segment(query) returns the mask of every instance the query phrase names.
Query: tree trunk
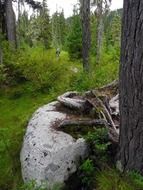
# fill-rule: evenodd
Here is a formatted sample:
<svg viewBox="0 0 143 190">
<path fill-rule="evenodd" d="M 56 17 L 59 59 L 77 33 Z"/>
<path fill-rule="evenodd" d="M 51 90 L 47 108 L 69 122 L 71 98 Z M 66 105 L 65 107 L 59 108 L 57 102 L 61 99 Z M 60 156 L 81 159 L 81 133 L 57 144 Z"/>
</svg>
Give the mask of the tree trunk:
<svg viewBox="0 0 143 190">
<path fill-rule="evenodd" d="M 82 27 L 82 49 L 83 63 L 83 67 L 84 71 L 89 72 L 89 56 L 90 42 L 91 38 L 90 33 L 90 0 L 81 0 L 81 11 Z"/>
<path fill-rule="evenodd" d="M 10 43 L 13 47 L 16 47 L 16 27 L 15 20 L 15 16 L 12 5 L 12 0 L 6 0 L 6 5 L 5 7 L 6 11 L 5 9 L 6 13 L 6 18 L 7 34 L 7 38 Z"/>
<path fill-rule="evenodd" d="M 98 17 L 97 22 L 97 36 L 96 38 L 97 40 L 96 45 L 97 43 L 96 52 L 96 62 L 99 63 L 101 54 L 102 47 L 103 37 L 104 26 L 103 21 L 103 2 L 104 1 L 100 0 L 97 5 L 98 12 L 98 16 L 96 17 Z"/>
<path fill-rule="evenodd" d="M 3 64 L 3 54 L 1 46 L 0 49 L 0 65 Z"/>
<path fill-rule="evenodd" d="M 3 34 L 7 33 L 6 32 L 6 28 L 5 19 L 5 15 L 4 17 L 5 13 L 5 6 L 4 2 L 3 2 L 0 0 L 0 32 Z"/>
<path fill-rule="evenodd" d="M 143 20 L 143 0 L 129 0 L 131 1 L 124 0 L 124 11 L 123 18 L 122 35 L 121 54 L 120 77 L 119 85 L 120 87 L 120 148 L 119 157 L 124 171 L 132 170 L 138 171 L 143 174 L 143 24 L 142 26 Z"/>
</svg>

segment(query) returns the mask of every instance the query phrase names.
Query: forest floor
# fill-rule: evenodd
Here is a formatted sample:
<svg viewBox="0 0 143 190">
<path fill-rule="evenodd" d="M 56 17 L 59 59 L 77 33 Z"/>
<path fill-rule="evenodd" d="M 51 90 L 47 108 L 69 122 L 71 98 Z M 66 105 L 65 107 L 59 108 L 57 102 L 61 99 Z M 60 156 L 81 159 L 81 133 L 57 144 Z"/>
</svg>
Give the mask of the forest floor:
<svg viewBox="0 0 143 190">
<path fill-rule="evenodd" d="M 71 90 L 75 90 L 82 91 L 101 86 L 113 80 L 117 77 L 118 71 L 118 64 L 114 64 L 114 62 L 110 62 L 110 60 L 105 64 L 95 66 L 92 63 L 92 71 L 90 76 L 86 76 L 82 72 L 82 67 L 80 61 L 70 61 L 68 56 L 66 52 L 61 53 L 60 61 L 55 57 L 54 52 L 50 50 L 50 52 L 45 52 L 43 56 L 49 54 L 55 63 L 58 67 L 59 63 L 66 66 L 66 73 L 62 73 L 62 67 L 60 71 L 62 75 L 66 75 L 66 78 L 61 78 L 60 82 L 58 79 L 54 85 L 56 85 L 46 89 L 33 89 L 32 83 L 28 82 L 10 87 L 6 87 L 0 91 L 0 189 L 5 190 L 19 190 L 18 186 L 22 184 L 22 180 L 21 176 L 19 156 L 22 143 L 23 136 L 28 122 L 32 114 L 37 108 L 54 100 L 55 100 L 58 95 L 66 91 Z M 73 71 L 72 72 L 73 68 L 77 68 L 78 72 L 77 73 Z M 91 62 L 94 63 L 94 58 L 92 58 Z M 42 71 L 44 76 L 45 70 Z M 51 79 L 51 85 L 53 82 Z M 40 58 L 42 62 L 42 57 Z"/>
</svg>

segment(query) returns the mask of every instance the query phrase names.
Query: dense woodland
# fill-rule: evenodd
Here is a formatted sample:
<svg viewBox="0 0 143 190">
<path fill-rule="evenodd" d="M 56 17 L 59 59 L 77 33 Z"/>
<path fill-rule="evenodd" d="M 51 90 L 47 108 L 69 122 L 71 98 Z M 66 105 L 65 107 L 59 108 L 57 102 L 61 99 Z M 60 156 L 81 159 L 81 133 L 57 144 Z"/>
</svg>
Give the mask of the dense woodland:
<svg viewBox="0 0 143 190">
<path fill-rule="evenodd" d="M 96 89 L 108 84 L 115 80 L 119 82 L 120 111 L 120 132 L 119 143 L 110 142 L 107 129 L 89 130 L 83 136 L 92 148 L 92 152 L 87 159 L 83 161 L 77 172 L 78 180 L 70 182 L 75 185 L 79 179 L 81 189 L 88 190 L 143 190 L 143 171 L 142 166 L 143 154 L 142 145 L 143 141 L 142 128 L 142 53 L 143 55 L 142 34 L 142 12 L 143 6 L 141 0 L 131 1 L 125 1 L 123 9 L 112 11 L 110 10 L 111 0 L 104 0 L 88 1 L 80 0 L 73 8 L 73 13 L 71 17 L 65 18 L 64 14 L 64 10 L 58 10 L 50 17 L 47 0 L 43 0 L 40 2 L 32 0 L 0 0 L 0 190 L 44 190 L 44 187 L 35 188 L 35 182 L 31 182 L 27 184 L 23 184 L 21 173 L 20 158 L 20 151 L 27 124 L 33 112 L 39 107 L 56 99 L 56 97 L 68 91 L 78 91 L 82 93 L 86 91 Z M 63 189 L 72 190 L 77 190 L 76 187 L 70 184 L 70 188 L 57 186 L 53 190 Z M 109 89 L 108 95 L 112 93 Z M 104 115 L 101 111 L 101 117 Z M 13 7 L 17 7 L 16 11 Z"/>
</svg>

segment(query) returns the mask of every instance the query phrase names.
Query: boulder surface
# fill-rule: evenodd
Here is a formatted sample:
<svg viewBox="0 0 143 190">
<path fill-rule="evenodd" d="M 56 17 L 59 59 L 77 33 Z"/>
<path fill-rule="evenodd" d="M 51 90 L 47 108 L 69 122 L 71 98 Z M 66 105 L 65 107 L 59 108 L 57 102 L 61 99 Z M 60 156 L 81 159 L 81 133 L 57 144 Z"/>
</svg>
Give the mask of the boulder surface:
<svg viewBox="0 0 143 190">
<path fill-rule="evenodd" d="M 47 186 L 52 186 L 57 183 L 62 183 L 68 179 L 70 175 L 74 173 L 79 165 L 81 159 L 85 158 L 88 153 L 88 148 L 85 140 L 81 138 L 76 140 L 68 134 L 58 130 L 58 125 L 64 120 L 69 118 L 68 114 L 62 111 L 58 111 L 57 108 L 59 104 L 58 102 L 53 102 L 38 109 L 33 115 L 28 125 L 27 130 L 25 135 L 20 157 L 21 160 L 22 174 L 24 182 L 28 182 L 32 180 L 36 181 L 39 186 L 42 182 L 46 182 Z"/>
</svg>

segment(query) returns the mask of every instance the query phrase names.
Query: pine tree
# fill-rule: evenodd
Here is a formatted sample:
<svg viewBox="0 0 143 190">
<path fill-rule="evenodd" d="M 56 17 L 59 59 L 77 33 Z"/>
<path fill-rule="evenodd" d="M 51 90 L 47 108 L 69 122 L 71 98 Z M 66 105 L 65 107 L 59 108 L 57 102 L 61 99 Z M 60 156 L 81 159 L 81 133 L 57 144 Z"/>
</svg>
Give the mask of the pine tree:
<svg viewBox="0 0 143 190">
<path fill-rule="evenodd" d="M 70 19 L 69 30 L 66 41 L 66 46 L 70 56 L 70 58 L 74 59 L 78 59 L 82 57 L 82 30 L 80 16 L 76 7 L 74 7 L 73 14 L 73 15 Z"/>
<path fill-rule="evenodd" d="M 64 11 L 63 10 L 60 12 L 56 11 L 53 15 L 51 20 L 52 24 L 52 46 L 55 48 L 61 48 L 61 49 L 63 48 L 65 44 L 66 28 L 66 24 L 64 15 Z"/>
<path fill-rule="evenodd" d="M 28 32 L 26 32 L 27 39 L 29 40 L 30 45 L 38 45 L 36 44 L 41 43 L 46 49 L 50 47 L 51 43 L 51 31 L 50 20 L 49 13 L 45 0 L 43 0 L 42 7 L 38 13 L 37 15 L 33 14 L 30 19 L 29 22 Z"/>
</svg>

